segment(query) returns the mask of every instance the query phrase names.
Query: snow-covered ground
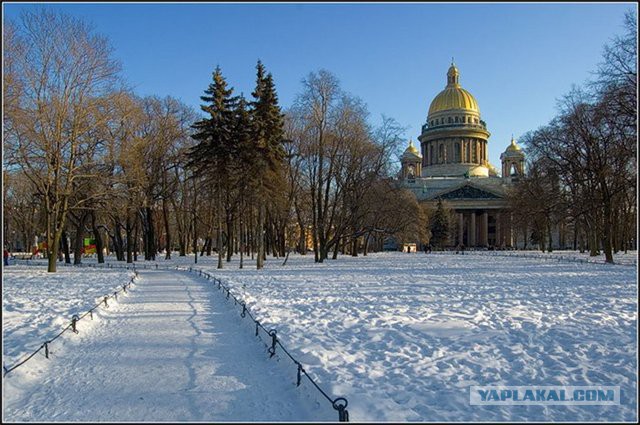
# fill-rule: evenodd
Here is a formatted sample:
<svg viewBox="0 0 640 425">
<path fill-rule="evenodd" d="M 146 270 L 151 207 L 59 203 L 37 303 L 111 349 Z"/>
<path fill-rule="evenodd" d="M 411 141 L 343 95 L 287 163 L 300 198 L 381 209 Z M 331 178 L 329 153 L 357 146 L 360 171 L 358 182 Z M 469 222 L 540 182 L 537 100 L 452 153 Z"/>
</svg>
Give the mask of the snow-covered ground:
<svg viewBox="0 0 640 425">
<path fill-rule="evenodd" d="M 237 260 L 217 271 L 214 260 L 199 259 L 199 266 L 228 281 L 248 302 L 262 320 L 278 328 L 280 337 L 321 381 L 331 386 L 332 394 L 348 396 L 351 416 L 354 420 L 379 421 L 412 420 L 424 421 L 565 420 L 636 420 L 637 379 L 637 270 L 631 267 L 544 260 L 537 258 L 499 257 L 483 253 L 477 255 L 385 253 L 313 264 L 313 257 L 292 256 L 284 268 L 279 260 L 270 259 L 264 271 L 256 271 L 252 265 L 238 271 Z M 621 385 L 622 406 L 469 406 L 469 385 Z"/>
<path fill-rule="evenodd" d="M 637 267 L 499 256 L 483 253 L 469 255 L 380 253 L 358 258 L 343 257 L 320 264 L 313 263 L 313 256 L 291 256 L 284 267 L 281 260 L 269 258 L 264 269 L 258 272 L 250 261 L 239 271 L 237 258 L 218 271 L 215 258 L 199 257 L 197 266 L 226 281 L 267 327 L 275 327 L 282 342 L 331 395 L 348 397 L 351 421 L 635 421 L 637 416 Z M 469 404 L 469 385 L 620 385 L 621 406 L 473 406 Z M 286 382 L 296 369 L 281 357 L 282 374 L 277 375 Z M 158 264 L 193 264 L 193 256 L 165 261 L 159 259 Z M 230 319 L 242 324 L 237 308 L 230 304 Z M 252 326 L 246 322 L 239 329 L 252 336 Z M 222 296 L 213 292 L 213 302 Z M 330 410 L 328 420 L 336 419 Z"/>
<path fill-rule="evenodd" d="M 108 269 L 102 270 L 68 267 L 59 267 L 58 273 L 47 273 L 44 261 L 40 267 L 26 266 L 19 263 L 3 268 L 2 302 L 3 352 L 3 363 L 10 366 L 37 349 L 44 341 L 53 337 L 69 324 L 74 314 L 81 315 L 97 304 L 100 298 L 111 294 L 123 284 L 128 283 L 134 272 L 124 269 Z"/>
<path fill-rule="evenodd" d="M 48 361 L 41 354 L 3 378 L 3 419 L 10 421 L 144 421 L 151 422 L 218 421 L 324 421 L 336 419 L 331 405 L 321 404 L 315 395 L 295 387 L 295 374 L 285 374 L 278 361 L 268 358 L 264 345 L 243 328 L 236 310 L 215 293 L 211 283 L 186 272 L 143 270 L 133 288 L 106 309 L 100 308 L 93 322 L 87 319 L 78 323 L 79 334 L 66 335 L 53 343 L 51 357 Z M 16 271 L 4 282 L 9 285 L 19 279 L 20 271 Z M 92 275 L 109 272 L 92 270 Z"/>
<path fill-rule="evenodd" d="M 519 250 L 515 251 L 468 251 L 464 254 L 479 255 L 519 257 L 536 258 L 543 260 L 549 260 L 569 262 L 605 263 L 605 255 L 601 253 L 595 256 L 590 256 L 588 251 L 581 253 L 577 251 L 557 250 L 550 253 L 537 250 Z M 613 254 L 614 262 L 617 265 L 633 266 L 637 267 L 638 254 L 637 251 L 628 251 L 627 253 L 619 252 Z"/>
</svg>

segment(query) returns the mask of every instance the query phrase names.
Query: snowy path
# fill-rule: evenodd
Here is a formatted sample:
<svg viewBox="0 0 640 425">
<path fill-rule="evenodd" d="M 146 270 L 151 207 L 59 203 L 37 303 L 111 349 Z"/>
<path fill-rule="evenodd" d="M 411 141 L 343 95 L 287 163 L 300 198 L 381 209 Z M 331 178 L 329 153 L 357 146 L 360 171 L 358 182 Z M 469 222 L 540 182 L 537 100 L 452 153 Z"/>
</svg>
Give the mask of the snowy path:
<svg viewBox="0 0 640 425">
<path fill-rule="evenodd" d="M 25 365 L 26 372 L 3 379 L 4 419 L 14 421 L 303 421 L 334 420 L 334 413 L 330 407 L 320 405 L 301 388 L 296 388 L 293 376 L 283 374 L 283 368 L 265 354 L 265 347 L 239 319 L 237 312 L 216 293 L 210 283 L 187 273 L 170 271 L 140 271 L 140 278 L 127 297 L 120 297 L 118 304 L 100 311 L 100 318 L 94 322 L 83 321 L 78 324 L 79 334 L 66 337 L 63 346 L 55 349 L 51 360 L 38 360 L 36 366 Z"/>
</svg>

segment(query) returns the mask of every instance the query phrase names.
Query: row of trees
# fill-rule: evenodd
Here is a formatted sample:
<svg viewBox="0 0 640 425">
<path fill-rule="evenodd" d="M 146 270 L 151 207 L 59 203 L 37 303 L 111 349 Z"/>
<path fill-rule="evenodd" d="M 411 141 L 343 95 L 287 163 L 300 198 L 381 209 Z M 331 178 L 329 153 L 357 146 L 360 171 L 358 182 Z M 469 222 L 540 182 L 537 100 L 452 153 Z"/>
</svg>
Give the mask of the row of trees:
<svg viewBox="0 0 640 425">
<path fill-rule="evenodd" d="M 552 228 L 562 227 L 573 230 L 574 246 L 583 251 L 588 248 L 593 256 L 603 249 L 607 262 L 613 262 L 613 252 L 627 250 L 636 239 L 637 197 L 637 26 L 635 14 L 627 12 L 624 23 L 625 33 L 617 37 L 605 47 L 603 59 L 593 81 L 583 88 L 575 88 L 559 101 L 559 114 L 547 125 L 526 134 L 521 141 L 527 148 L 529 162 L 527 175 L 520 182 L 511 195 L 512 207 L 520 226 L 531 231 L 543 250 L 552 248 Z"/>
<path fill-rule="evenodd" d="M 174 98 L 138 97 L 127 88 L 107 39 L 95 34 L 84 22 L 50 10 L 23 14 L 19 22 L 7 22 L 4 31 L 4 194 L 4 237 L 16 231 L 24 249 L 31 248 L 34 235 L 45 235 L 50 271 L 55 271 L 58 259 L 80 262 L 84 236 L 95 238 L 99 262 L 104 248 L 113 250 L 119 261 L 135 262 L 139 252 L 152 261 L 160 251 L 169 259 L 175 249 L 181 254 L 219 252 L 218 267 L 236 255 L 253 257 L 261 269 L 268 252 L 280 258 L 293 249 L 305 254 L 310 244 L 319 263 L 342 252 L 353 255 L 382 247 L 384 238 L 391 235 L 409 240 L 426 230 L 426 216 L 413 195 L 394 187 L 392 159 L 404 130 L 393 120 L 386 117 L 377 129 L 370 126 L 365 104 L 342 90 L 336 77 L 325 70 L 310 74 L 303 82 L 303 89 L 290 109 L 281 111 L 272 75 L 258 61 L 255 87 L 250 100 L 235 95 L 218 67 L 202 99 L 202 115 Z"/>
</svg>

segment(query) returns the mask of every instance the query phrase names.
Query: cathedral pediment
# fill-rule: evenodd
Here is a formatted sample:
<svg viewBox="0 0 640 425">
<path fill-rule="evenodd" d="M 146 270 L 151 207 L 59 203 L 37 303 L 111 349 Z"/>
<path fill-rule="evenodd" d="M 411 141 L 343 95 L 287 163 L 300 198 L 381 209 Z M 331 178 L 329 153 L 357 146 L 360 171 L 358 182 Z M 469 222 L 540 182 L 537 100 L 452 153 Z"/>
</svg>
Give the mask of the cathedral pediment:
<svg viewBox="0 0 640 425">
<path fill-rule="evenodd" d="M 472 199 L 476 200 L 481 199 L 502 199 L 503 197 L 496 193 L 483 188 L 479 188 L 470 184 L 464 184 L 464 185 L 435 194 L 429 198 L 433 199 L 454 200 Z"/>
</svg>

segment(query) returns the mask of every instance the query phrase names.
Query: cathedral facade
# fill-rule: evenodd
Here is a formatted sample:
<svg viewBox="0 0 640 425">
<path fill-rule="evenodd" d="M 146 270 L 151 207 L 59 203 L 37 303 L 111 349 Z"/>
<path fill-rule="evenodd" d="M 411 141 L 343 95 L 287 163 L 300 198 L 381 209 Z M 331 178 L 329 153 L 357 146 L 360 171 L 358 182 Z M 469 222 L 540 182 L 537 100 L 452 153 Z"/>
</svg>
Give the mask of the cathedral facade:
<svg viewBox="0 0 640 425">
<path fill-rule="evenodd" d="M 490 135 L 487 124 L 482 120 L 477 100 L 460 85 L 460 72 L 453 62 L 447 72 L 447 83 L 444 89 L 434 98 L 429 107 L 427 119 L 418 138 L 419 148 L 411 141 L 401 157 L 400 185 L 414 193 L 419 201 L 435 208 L 439 199 L 446 202 L 456 213 L 455 231 L 451 232 L 448 246 L 509 248 L 515 245 L 514 230 L 512 220 L 505 197 L 507 188 L 524 174 L 525 156 L 513 138 L 501 156 L 501 172 L 488 161 L 488 146 Z"/>
</svg>

